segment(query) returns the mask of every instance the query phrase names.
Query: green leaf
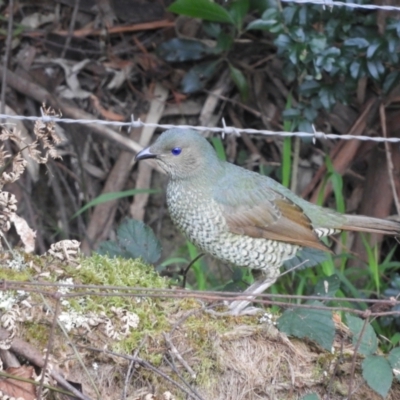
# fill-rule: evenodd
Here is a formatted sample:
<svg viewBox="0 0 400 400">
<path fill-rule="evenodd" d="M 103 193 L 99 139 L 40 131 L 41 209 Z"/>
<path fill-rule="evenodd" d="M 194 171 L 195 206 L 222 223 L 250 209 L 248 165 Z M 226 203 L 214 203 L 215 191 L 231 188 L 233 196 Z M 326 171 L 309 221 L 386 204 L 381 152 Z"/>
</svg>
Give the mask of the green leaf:
<svg viewBox="0 0 400 400">
<path fill-rule="evenodd" d="M 376 53 L 383 44 L 381 40 L 380 42 L 376 42 L 371 44 L 368 48 L 367 50 L 366 57 L 369 59 L 373 58 Z"/>
<path fill-rule="evenodd" d="M 306 80 L 300 85 L 299 89 L 299 93 L 303 95 L 304 96 L 309 96 L 312 94 L 316 93 L 321 87 L 320 83 L 315 80 Z"/>
<path fill-rule="evenodd" d="M 362 370 L 363 377 L 371 388 L 380 395 L 385 399 L 393 382 L 393 376 L 391 368 L 388 361 L 384 357 L 378 356 L 368 356 L 362 363 Z"/>
<path fill-rule="evenodd" d="M 324 108 L 329 110 L 336 102 L 333 92 L 330 88 L 326 87 L 322 87 L 319 93 L 319 98 Z"/>
<path fill-rule="evenodd" d="M 222 31 L 218 36 L 217 39 L 217 44 L 215 48 L 215 50 L 219 52 L 220 53 L 229 51 L 232 47 L 234 39 L 231 35 L 226 33 Z"/>
<path fill-rule="evenodd" d="M 282 113 L 282 117 L 286 119 L 291 119 L 299 117 L 301 115 L 301 111 L 299 109 L 289 108 L 287 109 L 285 109 Z"/>
<path fill-rule="evenodd" d="M 323 297 L 334 297 L 336 293 L 340 288 L 340 281 L 339 277 L 335 274 L 328 277 L 323 278 L 319 280 L 314 288 L 314 295 L 320 296 Z"/>
<path fill-rule="evenodd" d="M 210 36 L 212 38 L 217 38 L 218 36 L 222 31 L 222 25 L 218 23 L 207 21 L 203 21 L 202 28 L 206 35 Z"/>
<path fill-rule="evenodd" d="M 383 74 L 385 70 L 383 65 L 380 60 L 375 60 L 373 61 L 368 61 L 367 64 L 367 68 L 370 74 L 374 79 L 379 80 L 381 75 L 382 74 Z"/>
<path fill-rule="evenodd" d="M 278 8 L 274 7 L 271 7 L 265 10 L 265 11 L 262 15 L 262 19 L 267 21 L 272 19 L 275 20 L 279 18 L 280 13 Z"/>
<path fill-rule="evenodd" d="M 364 330 L 359 347 L 358 348 L 358 352 L 364 355 L 370 355 L 376 352 L 378 346 L 377 337 L 374 330 L 368 321 Z M 352 342 L 354 346 L 358 343 L 360 335 L 364 325 L 365 321 L 358 317 L 347 314 L 346 315 L 347 324 L 350 330 L 353 334 L 353 338 Z"/>
<path fill-rule="evenodd" d="M 331 351 L 335 332 L 335 327 L 332 318 L 332 312 L 327 310 L 323 310 L 300 308 L 286 309 L 278 321 L 279 329 L 286 334 L 300 338 L 306 337 L 315 341 L 324 348 Z M 321 306 L 323 303 L 315 301 L 309 304 L 314 305 Z"/>
<path fill-rule="evenodd" d="M 142 222 L 131 219 L 127 219 L 117 228 L 117 241 L 109 241 L 101 242 L 98 247 L 97 252 L 104 255 L 107 254 L 111 257 L 118 256 L 128 259 L 131 258 L 140 258 L 147 263 L 151 264 L 156 262 L 160 258 L 161 252 L 161 247 L 160 243 L 154 234 L 151 228 Z"/>
<path fill-rule="evenodd" d="M 313 53 L 317 54 L 324 50 L 327 44 L 327 39 L 326 37 L 321 35 L 321 36 L 314 37 L 309 43 L 310 49 Z"/>
<path fill-rule="evenodd" d="M 176 62 L 193 61 L 202 59 L 211 54 L 215 54 L 215 48 L 209 47 L 200 41 L 181 38 L 175 38 L 168 41 L 162 43 L 157 47 L 156 52 L 158 56 L 166 61 L 172 62 Z"/>
<path fill-rule="evenodd" d="M 388 356 L 388 360 L 390 364 L 393 371 L 394 375 L 399 383 L 400 381 L 400 348 L 398 347 L 391 350 Z"/>
<path fill-rule="evenodd" d="M 241 30 L 244 17 L 246 16 L 249 9 L 249 0 L 234 0 L 231 4 L 229 10 L 229 12 L 233 20 L 235 25 L 238 30 Z"/>
<path fill-rule="evenodd" d="M 106 241 L 99 243 L 99 244 L 96 252 L 101 255 L 106 255 L 110 258 L 118 257 L 122 257 L 128 259 L 130 258 L 128 253 L 123 250 L 116 242 L 112 241 Z"/>
<path fill-rule="evenodd" d="M 258 19 L 251 22 L 251 23 L 247 25 L 246 30 L 269 30 L 273 25 L 277 24 L 277 21 L 275 20 L 268 20 Z"/>
<path fill-rule="evenodd" d="M 118 244 L 134 258 L 141 258 L 146 262 L 152 264 L 156 262 L 161 257 L 161 244 L 154 234 L 152 229 L 141 221 L 130 219 L 121 224 L 117 230 L 117 238 Z"/>
<path fill-rule="evenodd" d="M 370 43 L 364 38 L 360 37 L 358 38 L 351 38 L 344 41 L 344 46 L 351 47 L 356 47 L 360 49 L 364 48 L 369 46 Z"/>
<path fill-rule="evenodd" d="M 217 22 L 234 24 L 234 21 L 228 11 L 216 3 L 209 0 L 178 0 L 171 4 L 168 8 L 169 11 L 178 14 L 184 15 L 195 18 L 198 18 L 210 21 Z"/>
<path fill-rule="evenodd" d="M 314 131 L 314 130 L 311 124 L 308 120 L 304 119 L 301 119 L 298 124 L 298 130 L 302 132 L 313 133 Z"/>
<path fill-rule="evenodd" d="M 354 79 L 358 79 L 360 75 L 360 73 L 361 63 L 358 61 L 353 61 L 350 66 L 350 73 L 352 78 Z"/>
<path fill-rule="evenodd" d="M 245 101 L 247 100 L 249 90 L 247 81 L 245 77 L 241 71 L 229 63 L 229 66 L 231 77 L 238 89 L 240 93 L 242 100 Z"/>
<path fill-rule="evenodd" d="M 217 67 L 219 63 L 219 60 L 214 61 L 197 64 L 188 71 L 183 78 L 181 83 L 182 93 L 194 93 L 198 91 L 203 89 L 208 80 L 213 77 L 217 70 Z"/>
<path fill-rule="evenodd" d="M 225 150 L 222 141 L 223 140 L 219 137 L 212 137 L 211 140 L 212 143 L 218 156 L 218 158 L 224 161 L 226 161 L 226 155 Z"/>
<path fill-rule="evenodd" d="M 292 42 L 292 39 L 286 34 L 280 34 L 274 42 L 277 47 L 283 49 L 287 49 Z"/>
<path fill-rule="evenodd" d="M 399 81 L 400 79 L 400 75 L 399 71 L 393 71 L 387 75 L 383 83 L 383 90 L 385 94 L 388 94 L 395 86 Z"/>
<path fill-rule="evenodd" d="M 139 194 L 145 193 L 150 194 L 159 193 L 161 190 L 153 189 L 132 189 L 126 191 L 105 193 L 99 196 L 93 200 L 88 203 L 74 214 L 71 218 L 72 219 L 83 213 L 85 211 L 90 208 L 106 202 L 115 200 Z"/>
</svg>

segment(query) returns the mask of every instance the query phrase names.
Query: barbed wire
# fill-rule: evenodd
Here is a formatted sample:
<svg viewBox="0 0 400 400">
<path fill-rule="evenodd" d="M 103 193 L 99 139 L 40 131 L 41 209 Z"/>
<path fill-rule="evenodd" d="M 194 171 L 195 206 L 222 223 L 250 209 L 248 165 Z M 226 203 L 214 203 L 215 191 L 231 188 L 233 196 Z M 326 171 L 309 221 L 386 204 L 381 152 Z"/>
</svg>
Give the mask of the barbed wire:
<svg viewBox="0 0 400 400">
<path fill-rule="evenodd" d="M 237 292 L 203 291 L 177 288 L 123 287 L 125 286 L 70 284 L 55 282 L 31 282 L 9 281 L 4 280 L 0 288 L 0 292 L 14 290 L 23 291 L 27 293 L 36 293 L 60 299 L 94 296 L 103 297 L 124 297 L 179 299 L 195 299 L 213 302 L 228 302 L 251 299 L 253 303 L 270 306 L 274 305 L 285 307 L 332 311 L 343 311 L 362 316 L 369 312 L 369 317 L 376 317 L 389 316 L 396 317 L 400 316 L 400 301 L 394 297 L 382 299 L 349 298 L 329 297 L 314 295 L 309 296 L 301 295 L 275 294 L 258 294 L 254 295 Z M 341 302 L 346 303 L 368 303 L 371 309 L 363 310 L 340 305 Z M 333 305 L 302 303 L 296 302 L 295 300 L 313 300 L 334 301 L 340 303 Z M 60 290 L 56 292 L 47 292 L 45 288 L 54 288 Z M 69 293 L 63 293 L 60 288 L 69 288 Z M 377 311 L 373 311 L 373 307 L 378 305 Z"/>
<path fill-rule="evenodd" d="M 387 5 L 362 4 L 347 2 L 331 0 L 281 0 L 287 3 L 310 4 L 322 5 L 324 6 L 331 7 L 335 6 L 342 7 L 342 6 L 352 8 L 357 8 L 371 10 L 375 10 L 396 11 L 400 11 L 400 7 Z"/>
<path fill-rule="evenodd" d="M 0 114 L 0 120 L 18 120 L 51 122 L 71 124 L 95 124 L 112 126 L 120 128 L 123 127 L 130 129 L 135 128 L 148 127 L 164 129 L 191 129 L 203 132 L 211 132 L 223 134 L 231 134 L 238 136 L 243 133 L 253 135 L 255 134 L 269 136 L 292 137 L 311 138 L 315 142 L 316 139 L 345 140 L 355 140 L 396 143 L 400 143 L 400 138 L 388 138 L 376 136 L 345 135 L 315 131 L 313 133 L 307 132 L 290 132 L 280 131 L 260 130 L 249 128 L 239 128 L 227 126 L 222 118 L 222 127 L 212 127 L 188 125 L 163 124 L 142 122 L 140 119 L 135 120 L 133 115 L 130 122 L 111 121 L 94 119 L 80 119 L 62 118 L 44 115 L 40 116 L 26 116 L 18 115 Z"/>
</svg>

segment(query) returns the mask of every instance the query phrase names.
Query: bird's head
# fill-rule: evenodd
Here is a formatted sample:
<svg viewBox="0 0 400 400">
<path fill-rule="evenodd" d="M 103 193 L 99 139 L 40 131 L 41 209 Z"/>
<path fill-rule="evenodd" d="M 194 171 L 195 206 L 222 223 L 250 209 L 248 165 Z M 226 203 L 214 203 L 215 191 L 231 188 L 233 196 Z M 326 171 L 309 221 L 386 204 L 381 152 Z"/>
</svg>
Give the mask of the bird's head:
<svg viewBox="0 0 400 400">
<path fill-rule="evenodd" d="M 166 131 L 149 147 L 144 149 L 137 154 L 135 158 L 138 161 L 144 159 L 155 159 L 163 170 L 164 169 L 172 179 L 183 179 L 190 178 L 209 169 L 213 170 L 218 167 L 219 163 L 218 157 L 210 143 L 202 136 L 193 130 L 183 129 L 171 129 Z"/>
</svg>

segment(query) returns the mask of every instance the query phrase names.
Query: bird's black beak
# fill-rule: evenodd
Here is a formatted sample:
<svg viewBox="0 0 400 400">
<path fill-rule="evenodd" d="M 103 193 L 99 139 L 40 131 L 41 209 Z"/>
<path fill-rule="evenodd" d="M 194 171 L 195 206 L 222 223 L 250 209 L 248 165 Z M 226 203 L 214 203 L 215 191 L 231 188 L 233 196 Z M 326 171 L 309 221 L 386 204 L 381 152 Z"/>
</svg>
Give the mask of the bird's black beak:
<svg viewBox="0 0 400 400">
<path fill-rule="evenodd" d="M 157 157 L 156 154 L 150 152 L 150 148 L 148 147 L 137 153 L 135 157 L 135 161 L 139 161 L 145 159 L 155 158 Z"/>
</svg>

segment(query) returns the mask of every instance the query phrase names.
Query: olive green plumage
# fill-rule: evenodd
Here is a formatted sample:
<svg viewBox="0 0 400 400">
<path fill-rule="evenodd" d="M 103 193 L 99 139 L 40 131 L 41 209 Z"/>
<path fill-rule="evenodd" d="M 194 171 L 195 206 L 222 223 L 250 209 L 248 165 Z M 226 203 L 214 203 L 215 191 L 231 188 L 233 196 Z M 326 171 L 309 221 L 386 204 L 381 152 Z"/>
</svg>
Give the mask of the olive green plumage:
<svg viewBox="0 0 400 400">
<path fill-rule="evenodd" d="M 275 274 L 281 264 L 294 256 L 301 247 L 308 247 L 329 251 L 319 238 L 333 234 L 341 230 L 349 230 L 382 233 L 392 235 L 400 235 L 400 223 L 396 222 L 361 216 L 346 215 L 309 203 L 272 179 L 221 160 L 217 156 L 212 146 L 199 134 L 191 130 L 172 129 L 165 132 L 149 147 L 137 154 L 136 159 L 154 158 L 170 177 L 167 189 L 167 203 L 172 220 L 189 239 L 203 251 L 208 253 L 223 261 L 238 265 L 261 270 L 268 275 Z"/>
</svg>

